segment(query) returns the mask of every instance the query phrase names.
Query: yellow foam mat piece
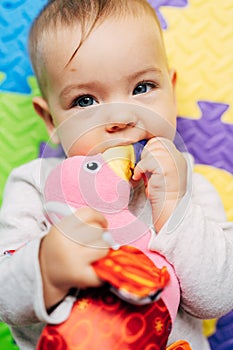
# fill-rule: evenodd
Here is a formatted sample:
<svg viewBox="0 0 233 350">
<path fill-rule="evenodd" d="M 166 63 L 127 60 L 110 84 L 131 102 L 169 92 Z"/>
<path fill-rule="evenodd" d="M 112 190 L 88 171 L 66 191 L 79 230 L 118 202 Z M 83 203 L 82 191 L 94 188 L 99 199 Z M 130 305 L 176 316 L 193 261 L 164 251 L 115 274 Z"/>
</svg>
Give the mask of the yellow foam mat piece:
<svg viewBox="0 0 233 350">
<path fill-rule="evenodd" d="M 187 6 L 182 8 L 170 7 L 162 7 L 161 11 L 168 24 L 168 29 L 164 31 L 164 36 L 170 65 L 176 69 L 178 74 L 178 81 L 177 88 L 179 115 L 195 118 L 199 117 L 199 111 L 196 105 L 196 100 L 209 100 L 223 103 L 232 104 L 233 98 L 233 91 L 232 87 L 233 77 L 233 52 L 232 48 L 233 44 L 233 8 L 231 0 L 213 0 L 209 1 L 201 0 L 189 0 Z M 224 116 L 223 121 L 233 123 L 233 109 L 232 105 Z"/>
</svg>

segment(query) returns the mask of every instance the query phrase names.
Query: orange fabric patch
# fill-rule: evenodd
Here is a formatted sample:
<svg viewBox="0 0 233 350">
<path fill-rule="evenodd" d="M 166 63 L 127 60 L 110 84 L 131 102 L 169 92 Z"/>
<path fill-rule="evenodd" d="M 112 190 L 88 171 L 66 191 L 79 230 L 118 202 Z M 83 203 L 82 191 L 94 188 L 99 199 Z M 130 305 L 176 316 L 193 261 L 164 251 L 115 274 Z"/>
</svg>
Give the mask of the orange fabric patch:
<svg viewBox="0 0 233 350">
<path fill-rule="evenodd" d="M 189 344 L 185 341 L 184 340 L 180 340 L 166 348 L 166 350 L 192 350 L 192 349 Z"/>
<path fill-rule="evenodd" d="M 166 267 L 160 268 L 156 267 L 152 261 L 145 254 L 135 247 L 129 246 L 123 246 L 116 250 L 110 249 L 109 254 L 105 257 L 92 264 L 97 274 L 102 280 L 106 281 L 117 289 L 124 291 L 139 298 L 143 298 L 154 294 L 165 287 L 169 281 L 170 277 Z"/>
</svg>

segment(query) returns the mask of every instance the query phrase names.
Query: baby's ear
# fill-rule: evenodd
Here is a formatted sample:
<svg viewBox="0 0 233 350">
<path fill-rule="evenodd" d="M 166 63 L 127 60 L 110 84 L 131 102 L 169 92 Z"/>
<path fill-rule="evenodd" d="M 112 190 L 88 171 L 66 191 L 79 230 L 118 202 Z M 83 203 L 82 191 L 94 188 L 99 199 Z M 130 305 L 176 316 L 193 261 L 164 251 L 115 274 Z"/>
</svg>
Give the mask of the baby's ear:
<svg viewBox="0 0 233 350">
<path fill-rule="evenodd" d="M 36 112 L 43 120 L 45 124 L 49 135 L 51 140 L 54 144 L 58 144 L 61 142 L 60 141 L 57 135 L 56 130 L 52 116 L 50 113 L 49 107 L 48 104 L 45 99 L 39 96 L 37 96 L 33 98 L 33 106 Z"/>
<path fill-rule="evenodd" d="M 169 72 L 172 84 L 174 89 L 175 89 L 177 80 L 177 73 L 175 69 L 170 69 Z"/>
<path fill-rule="evenodd" d="M 177 103 L 176 90 L 177 74 L 176 70 L 174 69 L 170 69 L 169 72 L 171 82 L 173 91 L 173 97 L 174 103 L 176 107 L 177 110 Z"/>
</svg>

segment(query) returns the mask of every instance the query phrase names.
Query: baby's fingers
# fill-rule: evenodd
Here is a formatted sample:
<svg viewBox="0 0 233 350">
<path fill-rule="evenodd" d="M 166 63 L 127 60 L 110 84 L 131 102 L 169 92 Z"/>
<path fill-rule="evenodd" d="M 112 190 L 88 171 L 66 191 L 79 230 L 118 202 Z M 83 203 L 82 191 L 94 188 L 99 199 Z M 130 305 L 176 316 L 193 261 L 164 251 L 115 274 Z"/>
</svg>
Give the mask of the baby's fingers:
<svg viewBox="0 0 233 350">
<path fill-rule="evenodd" d="M 146 183 L 148 179 L 149 179 L 151 174 L 157 174 L 161 172 L 161 167 L 158 161 L 155 157 L 154 155 L 148 153 L 136 166 L 134 170 L 134 173 L 132 177 L 133 180 L 136 181 L 140 180 L 142 177 Z"/>
<path fill-rule="evenodd" d="M 142 170 L 144 169 L 140 168 L 140 164 L 139 163 L 141 162 L 139 162 L 134 169 L 133 175 L 132 178 L 134 181 L 139 181 L 143 176 L 144 171 Z"/>
</svg>

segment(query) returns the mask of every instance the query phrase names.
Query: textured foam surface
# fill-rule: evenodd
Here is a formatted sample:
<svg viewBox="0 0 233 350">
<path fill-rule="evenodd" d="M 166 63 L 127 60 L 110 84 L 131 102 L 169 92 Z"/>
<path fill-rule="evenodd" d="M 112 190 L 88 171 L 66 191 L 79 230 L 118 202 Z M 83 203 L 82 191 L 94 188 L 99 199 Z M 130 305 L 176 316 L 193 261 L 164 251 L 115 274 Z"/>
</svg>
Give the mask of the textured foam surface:
<svg viewBox="0 0 233 350">
<path fill-rule="evenodd" d="M 231 155 L 233 150 L 233 91 L 232 87 L 233 75 L 232 63 L 233 59 L 232 40 L 233 26 L 233 8 L 231 0 L 213 0 L 209 1 L 197 0 L 148 0 L 157 11 L 164 32 L 165 42 L 167 47 L 169 64 L 177 69 L 178 79 L 177 87 L 178 107 L 178 130 L 185 142 L 188 149 L 194 156 L 196 163 L 199 163 L 197 170 L 205 175 L 215 186 L 221 195 L 229 220 L 233 220 L 232 205 L 231 201 L 233 184 L 233 159 Z M 0 163 L 0 202 L 5 181 L 12 168 L 36 157 L 43 148 L 47 139 L 47 135 L 44 126 L 31 107 L 31 97 L 38 92 L 27 53 L 27 37 L 31 21 L 47 0 L 0 0 L 0 6 L 0 150 L 1 154 Z M 233 313 L 230 313 L 218 321 L 216 331 L 210 338 L 212 350 L 233 350 L 233 334 Z M 15 347 L 5 325 L 0 324 L 0 349 L 13 350 Z"/>
</svg>

